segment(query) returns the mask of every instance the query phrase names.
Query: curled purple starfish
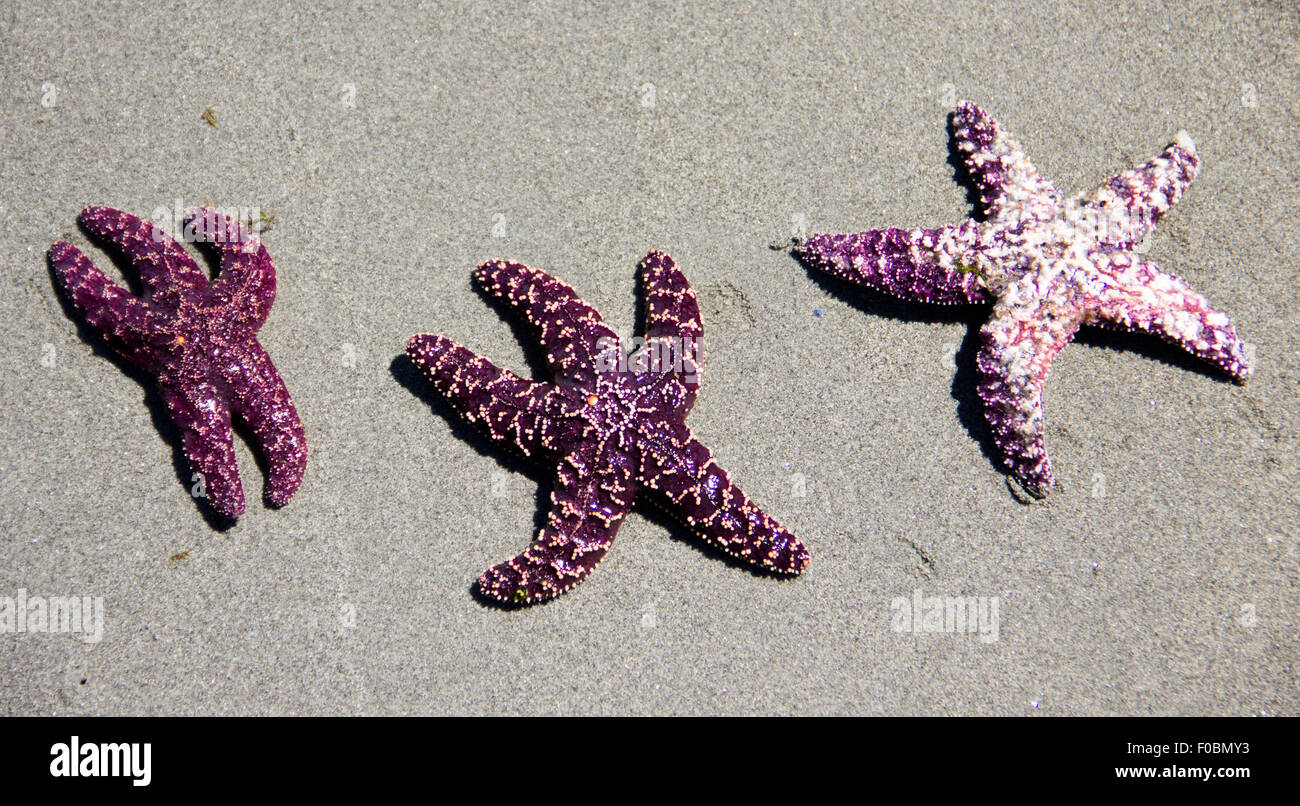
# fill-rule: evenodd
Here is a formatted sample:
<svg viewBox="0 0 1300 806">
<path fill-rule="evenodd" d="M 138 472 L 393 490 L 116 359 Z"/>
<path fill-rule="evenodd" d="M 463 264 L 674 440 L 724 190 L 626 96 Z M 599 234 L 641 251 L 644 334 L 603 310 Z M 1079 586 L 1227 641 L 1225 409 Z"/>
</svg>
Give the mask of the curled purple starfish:
<svg viewBox="0 0 1300 806">
<path fill-rule="evenodd" d="M 489 437 L 555 469 L 556 479 L 548 523 L 525 551 L 485 572 L 477 582 L 481 592 L 501 602 L 519 604 L 551 599 L 584 579 L 605 554 L 638 492 L 644 491 L 674 514 L 680 515 L 695 533 L 730 555 L 777 574 L 798 574 L 808 563 L 805 546 L 746 497 L 684 424 L 701 381 L 703 330 L 694 291 L 668 254 L 649 252 L 640 265 L 647 303 L 644 346 L 630 356 L 596 310 L 582 301 L 569 286 L 543 272 L 513 262 L 493 261 L 482 263 L 474 276 L 486 291 L 508 302 L 536 328 L 555 377 L 554 384 L 525 380 L 439 335 L 423 334 L 410 338 L 406 354 L 427 372 L 434 386 L 462 416 L 482 429 Z"/>
<path fill-rule="evenodd" d="M 994 302 L 978 356 L 979 392 L 996 443 L 1013 475 L 1035 496 L 1044 497 L 1055 482 L 1045 446 L 1041 394 L 1052 360 L 1083 324 L 1153 332 L 1242 382 L 1251 372 L 1249 353 L 1228 319 L 1179 277 L 1166 273 L 1137 253 L 1135 246 L 1180 197 L 1198 172 L 1200 163 L 1191 140 L 1183 131 L 1160 155 L 1142 165 L 1114 176 L 1089 196 L 1068 200 L 1038 173 L 1015 140 L 978 106 L 964 101 L 955 113 L 955 139 L 980 193 L 987 220 L 927 229 L 882 229 L 853 234 L 816 234 L 800 242 L 796 253 L 811 266 L 851 281 L 909 300 L 941 304 Z"/>
<path fill-rule="evenodd" d="M 232 518 L 243 514 L 245 505 L 232 445 L 231 411 L 249 424 L 269 465 L 265 495 L 273 505 L 283 505 L 293 496 L 303 477 L 307 454 L 306 436 L 287 388 L 255 335 L 272 308 L 276 286 L 275 270 L 265 247 L 239 224 L 210 209 L 193 209 L 186 214 L 186 229 L 197 238 L 214 244 L 220 256 L 220 276 L 212 282 L 178 243 L 156 226 L 124 212 L 106 207 L 87 207 L 79 218 L 89 232 L 116 245 L 131 260 L 145 290 L 139 298 L 108 279 L 79 249 L 65 242 L 54 243 L 49 252 L 54 271 L 74 306 L 117 352 L 156 377 L 164 403 L 183 436 L 184 449 L 214 511 Z"/>
</svg>

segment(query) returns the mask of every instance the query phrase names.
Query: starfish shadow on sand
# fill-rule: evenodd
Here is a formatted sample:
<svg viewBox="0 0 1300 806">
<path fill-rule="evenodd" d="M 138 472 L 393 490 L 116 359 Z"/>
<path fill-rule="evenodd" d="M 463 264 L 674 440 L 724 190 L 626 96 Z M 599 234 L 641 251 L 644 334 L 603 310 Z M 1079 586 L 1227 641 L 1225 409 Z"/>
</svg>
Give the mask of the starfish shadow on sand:
<svg viewBox="0 0 1300 806">
<path fill-rule="evenodd" d="M 427 406 L 438 419 L 446 423 L 453 437 L 467 444 L 478 454 L 493 461 L 505 473 L 522 475 L 537 484 L 534 494 L 535 512 L 532 529 L 533 534 L 546 525 L 553 480 L 545 469 L 530 461 L 518 451 L 508 449 L 492 440 L 462 418 L 440 393 L 429 384 L 423 372 L 404 351 L 390 361 L 389 371 L 395 381 Z M 470 592 L 481 605 L 509 611 L 528 605 L 501 601 L 480 593 L 475 582 L 470 584 Z"/>
<path fill-rule="evenodd" d="M 980 408 L 977 387 L 976 355 L 979 349 L 979 331 L 982 320 L 987 314 L 987 306 L 939 306 L 908 302 L 818 271 L 796 255 L 790 254 L 791 259 L 801 265 L 815 283 L 853 308 L 870 316 L 911 323 L 965 324 L 968 330 L 959 345 L 953 359 L 956 368 L 950 393 L 956 404 L 956 414 L 962 426 L 977 444 L 983 456 L 996 465 L 1001 461 L 1001 454 Z"/>
</svg>

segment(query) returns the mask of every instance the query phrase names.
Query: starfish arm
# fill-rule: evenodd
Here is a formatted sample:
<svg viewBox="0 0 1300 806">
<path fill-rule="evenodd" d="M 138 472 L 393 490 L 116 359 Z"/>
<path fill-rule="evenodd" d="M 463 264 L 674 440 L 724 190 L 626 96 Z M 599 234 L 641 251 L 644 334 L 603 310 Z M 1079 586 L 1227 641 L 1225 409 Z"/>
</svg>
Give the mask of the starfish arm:
<svg viewBox="0 0 1300 806">
<path fill-rule="evenodd" d="M 1144 164 L 1118 174 L 1110 179 L 1095 192 L 1087 204 L 1087 210 L 1093 219 L 1098 238 L 1101 242 L 1114 245 L 1130 245 L 1141 240 L 1181 197 L 1199 172 L 1200 162 L 1194 144 L 1186 132 L 1180 132 L 1176 139 L 1159 155 Z"/>
<path fill-rule="evenodd" d="M 665 424 L 647 436 L 642 444 L 640 477 L 645 487 L 665 499 L 672 511 L 680 516 L 692 530 L 709 543 L 732 556 L 769 571 L 782 574 L 798 574 L 806 568 L 810 554 L 800 540 L 769 516 L 743 493 L 716 462 L 708 448 L 691 436 L 684 423 Z"/>
<path fill-rule="evenodd" d="M 912 301 L 943 304 L 984 302 L 990 297 L 980 277 L 962 258 L 972 252 L 977 237 L 976 224 L 969 221 L 963 224 L 930 229 L 879 229 L 853 234 L 816 234 L 802 241 L 797 250 L 800 257 L 811 266 L 845 280 Z M 964 257 L 974 263 L 974 257 Z"/>
<path fill-rule="evenodd" d="M 1046 497 L 1055 480 L 1046 448 L 1042 392 L 1053 359 L 1073 337 L 1082 321 L 1082 316 L 1072 313 L 1070 307 L 1052 296 L 1036 300 L 1032 299 L 1035 275 L 1028 275 L 1009 289 L 1008 295 L 996 304 L 989 322 L 981 329 L 982 345 L 977 357 L 978 393 L 984 405 L 985 415 L 1005 464 L 1030 493 L 1038 497 Z"/>
<path fill-rule="evenodd" d="M 141 280 L 147 299 L 166 310 L 175 312 L 183 297 L 206 288 L 208 284 L 207 277 L 180 244 L 156 225 L 123 211 L 108 207 L 88 206 L 80 214 L 80 220 L 87 230 L 99 238 L 112 242 L 130 259 Z"/>
<path fill-rule="evenodd" d="M 701 381 L 704 366 L 703 327 L 695 292 L 671 257 L 662 252 L 652 251 L 646 255 L 640 266 L 646 307 L 644 359 L 637 357 L 637 370 L 661 374 L 665 381 L 659 391 L 684 417 L 693 406 Z"/>
<path fill-rule="evenodd" d="M 267 499 L 277 507 L 286 504 L 300 486 L 306 467 L 308 450 L 306 434 L 287 387 L 266 352 L 255 339 L 238 345 L 227 345 L 224 353 L 231 358 L 222 368 L 230 394 L 230 408 L 249 425 L 255 435 L 268 466 L 265 494 Z"/>
<path fill-rule="evenodd" d="M 637 489 L 626 463 L 591 461 L 596 452 L 588 448 L 579 448 L 578 452 L 564 458 L 559 465 L 547 525 L 541 529 L 536 540 L 523 552 L 483 573 L 477 582 L 480 592 L 504 603 L 517 604 L 534 603 L 555 597 L 586 578 L 606 553 L 632 504 Z"/>
<path fill-rule="evenodd" d="M 211 208 L 195 208 L 186 213 L 187 228 L 199 240 L 213 244 L 220 257 L 220 274 L 212 284 L 212 297 L 227 308 L 232 319 L 254 332 L 264 323 L 273 305 L 276 293 L 276 272 L 265 246 L 240 223 Z"/>
<path fill-rule="evenodd" d="M 72 303 L 88 322 L 116 350 L 137 365 L 149 370 L 156 370 L 163 353 L 163 347 L 169 338 L 160 315 L 147 301 L 137 297 L 110 280 L 79 249 L 65 242 L 57 242 L 50 248 L 50 259 L 59 280 Z"/>
<path fill-rule="evenodd" d="M 549 365 L 558 378 L 571 383 L 584 391 L 594 391 L 597 371 L 616 369 L 623 350 L 616 334 L 605 324 L 599 312 L 578 297 L 571 287 L 539 270 L 517 263 L 497 260 L 481 263 L 475 273 L 476 279 L 487 292 L 505 301 L 523 315 L 536 329 L 547 354 Z"/>
<path fill-rule="evenodd" d="M 1158 335 L 1189 353 L 1216 366 L 1235 379 L 1243 382 L 1253 371 L 1248 350 L 1227 316 L 1211 307 L 1208 301 L 1181 278 L 1162 271 L 1153 263 L 1132 255 L 1121 253 L 1110 258 L 1108 270 L 1119 283 L 1102 288 L 1090 309 L 1088 323 L 1143 331 Z"/>
<path fill-rule="evenodd" d="M 237 517 L 245 512 L 245 501 L 234 455 L 230 408 L 212 383 L 190 377 L 177 377 L 167 373 L 158 377 L 162 396 L 172 419 L 182 433 L 184 449 L 192 469 L 201 476 L 202 493 L 216 512 L 228 517 Z"/>
<path fill-rule="evenodd" d="M 524 379 L 495 365 L 455 342 L 434 334 L 420 334 L 411 338 L 406 349 L 407 355 L 426 372 L 435 387 L 460 414 L 497 442 L 516 448 L 529 457 L 558 455 L 571 436 L 572 428 L 567 425 L 565 400 L 551 385 Z"/>
<path fill-rule="evenodd" d="M 1014 137 L 1004 130 L 996 120 L 974 103 L 966 101 L 960 104 L 954 114 L 955 140 L 969 173 L 979 188 L 984 211 L 989 218 L 1007 221 L 1025 218 L 1044 220 L 1054 217 L 1062 207 L 1062 194 L 1053 184 L 1043 179 Z"/>
</svg>

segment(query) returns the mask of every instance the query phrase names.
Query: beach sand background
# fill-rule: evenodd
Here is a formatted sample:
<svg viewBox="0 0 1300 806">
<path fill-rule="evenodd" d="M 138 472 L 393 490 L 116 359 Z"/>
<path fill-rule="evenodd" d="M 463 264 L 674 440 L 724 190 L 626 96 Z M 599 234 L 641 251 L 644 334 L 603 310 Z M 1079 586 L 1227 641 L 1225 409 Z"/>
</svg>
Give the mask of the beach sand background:
<svg viewBox="0 0 1300 806">
<path fill-rule="evenodd" d="M 1296 3 L 918 3 L 683 10 L 670 2 L 614 11 L 539 0 L 397 10 L 335 2 L 314 12 L 261 3 L 115 5 L 21 2 L 1 7 L 0 248 L 0 596 L 103 596 L 104 639 L 25 633 L 0 636 L 0 714 L 1297 714 L 1300 476 L 1297 448 L 1300 173 L 1300 32 Z M 548 495 L 547 478 L 449 421 L 401 353 L 410 334 L 439 331 L 513 370 L 537 372 L 536 349 L 470 286 L 471 269 L 484 258 L 514 258 L 559 275 L 626 335 L 634 328 L 636 262 L 651 247 L 673 254 L 700 294 L 709 364 L 691 426 L 748 494 L 810 545 L 813 564 L 800 579 L 780 581 L 722 562 L 661 516 L 633 514 L 590 579 L 549 605 L 508 612 L 482 605 L 470 592 L 478 573 L 528 544 Z M 991 453 L 971 381 L 980 311 L 913 306 L 813 276 L 778 245 L 793 233 L 957 223 L 972 210 L 951 166 L 947 116 L 961 97 L 979 102 L 1016 135 L 1045 176 L 1073 194 L 1157 153 L 1182 128 L 1194 136 L 1204 163 L 1200 177 L 1151 239 L 1149 257 L 1192 282 L 1258 347 L 1256 376 L 1239 387 L 1151 339 L 1087 331 L 1058 358 L 1046 391 L 1048 443 L 1061 485 L 1045 502 L 1021 504 Z M 45 255 L 52 242 L 69 237 L 114 278 L 124 272 L 75 225 L 84 204 L 110 205 L 147 217 L 181 203 L 262 209 L 275 220 L 263 237 L 278 268 L 279 296 L 260 337 L 292 391 L 312 444 L 306 480 L 289 506 L 272 511 L 259 500 L 264 475 L 247 443 L 236 441 L 249 510 L 232 529 L 214 529 L 188 491 L 190 475 L 153 391 L 78 333 L 55 292 Z M 920 595 L 999 597 L 998 639 L 894 631 L 892 602 Z"/>
</svg>

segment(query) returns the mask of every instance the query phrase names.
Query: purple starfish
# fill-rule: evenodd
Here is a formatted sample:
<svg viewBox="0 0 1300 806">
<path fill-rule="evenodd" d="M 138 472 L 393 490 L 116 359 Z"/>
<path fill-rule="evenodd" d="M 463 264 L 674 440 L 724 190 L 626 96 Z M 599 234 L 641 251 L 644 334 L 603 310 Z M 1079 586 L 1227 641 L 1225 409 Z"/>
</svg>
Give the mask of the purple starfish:
<svg viewBox="0 0 1300 806">
<path fill-rule="evenodd" d="M 814 268 L 905 299 L 941 304 L 993 302 L 992 315 L 982 330 L 978 389 L 995 440 L 1014 476 L 1035 496 L 1045 496 L 1055 481 L 1045 446 L 1041 393 L 1051 362 L 1082 325 L 1103 325 L 1157 334 L 1241 381 L 1252 372 L 1247 350 L 1228 320 L 1182 279 L 1164 272 L 1140 255 L 1134 247 L 1179 198 L 1198 172 L 1200 163 L 1191 140 L 1184 131 L 1157 158 L 1111 178 L 1090 196 L 1065 201 L 1060 191 L 1041 177 L 1015 140 L 978 106 L 964 101 L 955 113 L 955 140 L 981 193 L 987 220 L 929 229 L 879 229 L 856 234 L 814 235 L 800 242 L 796 253 Z"/>
<path fill-rule="evenodd" d="M 709 450 L 692 436 L 684 421 L 694 402 L 702 369 L 702 325 L 694 291 L 668 254 L 649 252 L 640 265 L 647 303 L 644 346 L 630 356 L 596 310 L 582 301 L 569 286 L 543 272 L 514 262 L 492 261 L 481 264 L 474 275 L 485 290 L 509 303 L 536 328 L 555 377 L 554 384 L 525 380 L 439 335 L 423 334 L 410 338 L 406 354 L 426 371 L 435 386 L 459 413 L 495 440 L 555 469 L 556 479 L 548 523 L 525 551 L 485 572 L 478 580 L 479 591 L 502 602 L 520 604 L 552 598 L 585 578 L 605 554 L 638 492 L 645 491 L 711 544 L 758 567 L 782 574 L 797 574 L 807 566 L 808 553 L 803 544 L 748 499 L 715 462 Z"/>
<path fill-rule="evenodd" d="M 232 445 L 231 411 L 251 426 L 269 466 L 265 495 L 272 504 L 282 506 L 293 496 L 303 477 L 307 454 L 306 436 L 287 388 L 255 336 L 272 308 L 276 285 L 275 271 L 265 247 L 239 224 L 208 208 L 186 213 L 186 229 L 197 238 L 214 244 L 220 256 L 220 276 L 211 283 L 183 248 L 162 230 L 128 213 L 105 207 L 87 207 L 79 220 L 93 234 L 116 245 L 130 259 L 144 286 L 144 298 L 135 296 L 105 277 L 79 249 L 65 242 L 54 243 L 50 251 L 51 264 L 72 303 L 115 350 L 156 377 L 165 405 L 183 435 L 185 452 L 214 510 L 228 518 L 242 515 L 245 505 Z"/>
</svg>

